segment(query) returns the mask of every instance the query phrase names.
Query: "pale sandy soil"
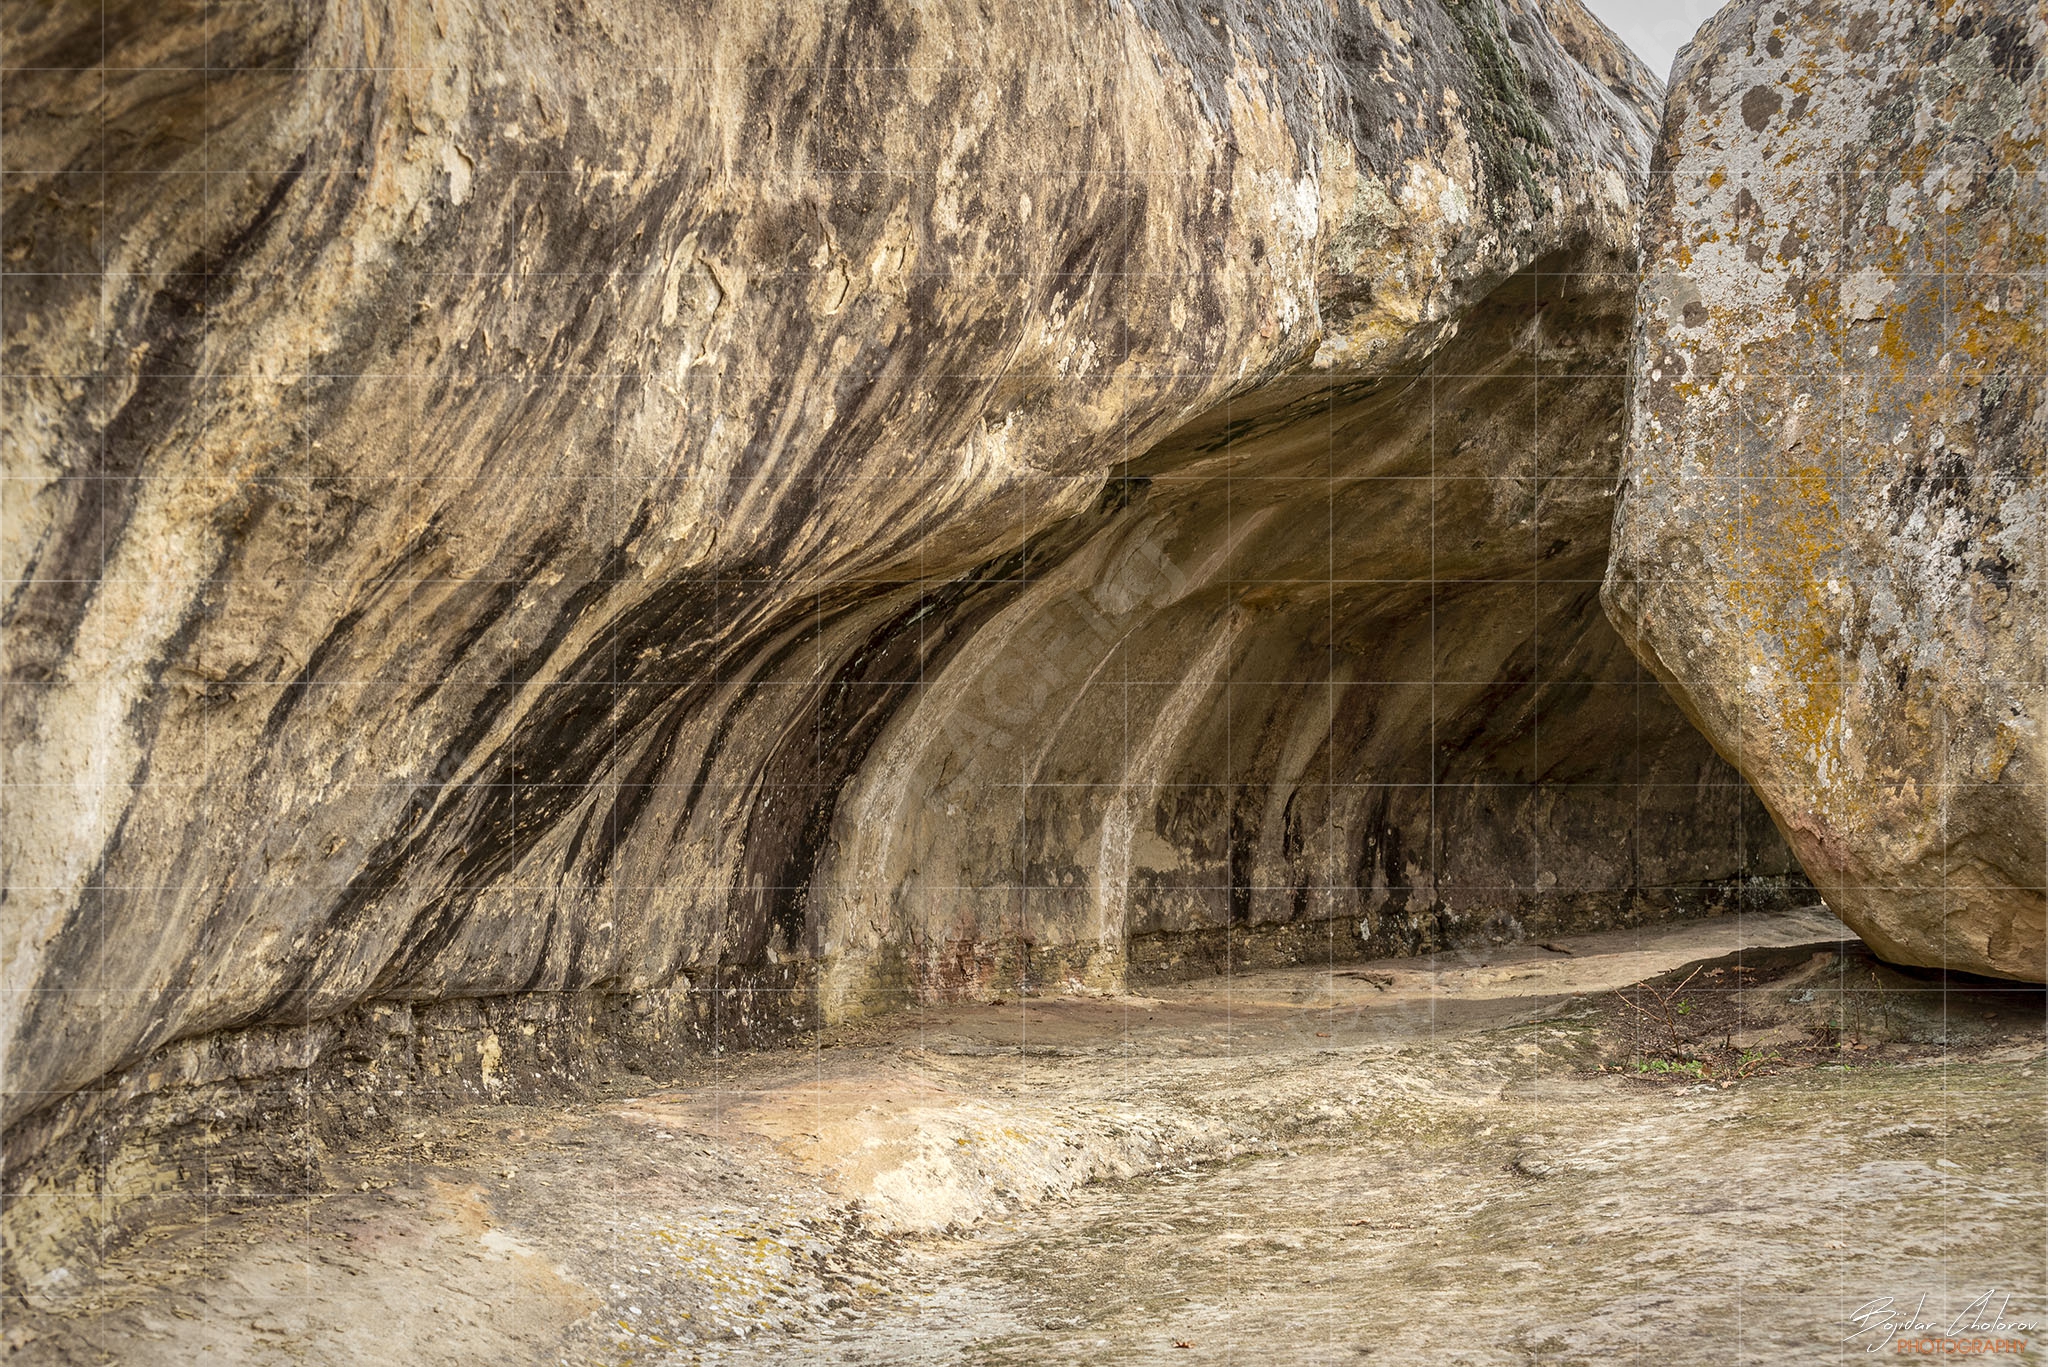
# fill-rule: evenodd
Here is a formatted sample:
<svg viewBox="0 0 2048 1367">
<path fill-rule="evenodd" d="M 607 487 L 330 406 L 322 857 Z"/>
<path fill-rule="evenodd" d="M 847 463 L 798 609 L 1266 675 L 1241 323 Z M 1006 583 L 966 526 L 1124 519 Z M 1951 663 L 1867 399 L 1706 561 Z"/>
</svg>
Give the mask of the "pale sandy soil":
<svg viewBox="0 0 2048 1367">
<path fill-rule="evenodd" d="M 1755 1363 L 1899 1360 L 1879 1334 L 1853 1338 L 1856 1311 L 1887 1295 L 1945 1326 L 1980 1292 L 2011 1293 L 2005 1318 L 2040 1323 L 2048 1306 L 2048 1093 L 2041 991 L 1909 977 L 1874 967 L 1829 917 L 1811 914 L 1714 920 L 1450 958 L 1255 972 L 1131 998 L 1076 998 L 925 1011 L 827 1035 L 798 1050 L 720 1060 L 678 1086 L 620 1078 L 615 1101 L 558 1108 L 487 1107 L 414 1121 L 396 1145 L 332 1159 L 333 1193 L 167 1231 L 52 1290 L 6 1331 L 13 1363 L 251 1364 L 858 1363 Z M 1745 947 L 1671 995 L 1683 1041 L 1611 990 Z M 1659 1053 L 1708 1058 L 1701 1075 L 1639 1072 Z"/>
</svg>

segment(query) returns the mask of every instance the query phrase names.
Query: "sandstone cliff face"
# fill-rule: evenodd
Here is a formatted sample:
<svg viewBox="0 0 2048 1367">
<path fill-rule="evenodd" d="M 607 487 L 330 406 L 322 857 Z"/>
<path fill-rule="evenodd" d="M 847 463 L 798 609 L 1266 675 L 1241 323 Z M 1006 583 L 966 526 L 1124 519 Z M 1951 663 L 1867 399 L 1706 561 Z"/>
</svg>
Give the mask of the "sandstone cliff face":
<svg viewBox="0 0 2048 1367">
<path fill-rule="evenodd" d="M 2046 971 L 2043 604 L 2045 411 L 2043 273 L 2048 256 L 2041 9 L 2026 3 L 1787 5 L 1742 2 L 1712 20 L 1677 65 L 1648 202 L 1632 435 L 1606 600 L 1618 624 L 1720 749 L 1748 775 L 1829 904 L 1886 958 L 2038 981 Z"/>
<path fill-rule="evenodd" d="M 6 1113 L 16 1189 L 91 1128 L 189 1132 L 247 1185 L 280 1180 L 277 1135 L 315 1103 L 252 1081 L 340 1058 L 368 1091 L 461 1087 L 499 1096 L 575 1068 L 594 1031 L 657 1048 L 923 996 L 1112 983 L 1245 955 L 1418 948 L 1707 907 L 1793 869 L 1762 813 L 1608 630 L 1596 601 L 1620 443 L 1634 194 L 1649 148 L 1654 81 L 1570 0 L 1036 7 L 477 3 L 304 4 L 206 24 L 141 5 L 9 11 L 6 106 Z M 63 1179 L 87 1198 L 113 1164 L 102 1150 Z"/>
</svg>

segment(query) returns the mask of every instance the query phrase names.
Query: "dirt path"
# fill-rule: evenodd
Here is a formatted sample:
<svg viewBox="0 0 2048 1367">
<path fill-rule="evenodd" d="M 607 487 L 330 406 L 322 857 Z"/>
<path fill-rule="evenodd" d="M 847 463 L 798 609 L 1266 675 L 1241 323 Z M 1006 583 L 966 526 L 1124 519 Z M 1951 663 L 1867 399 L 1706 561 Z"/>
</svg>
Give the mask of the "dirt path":
<svg viewBox="0 0 2048 1367">
<path fill-rule="evenodd" d="M 2048 1305 L 2048 1100 L 2041 991 L 1902 975 L 1877 966 L 1823 914 L 1705 921 L 1465 957 L 1259 972 L 1141 997 L 1068 999 L 929 1011 L 824 1036 L 801 1050 L 732 1059 L 681 1087 L 623 1086 L 616 1102 L 551 1109 L 485 1107 L 415 1122 L 401 1144 L 335 1161 L 341 1191 L 173 1231 L 40 1291 L 35 1310 L 8 1329 L 11 1362 L 238 1363 L 1133 1362 L 1777 1362 L 1867 1357 L 1853 1315 L 1886 1294 L 1944 1325 L 1980 1292 L 2012 1293 L 2004 1318 L 2039 1324 Z"/>
</svg>

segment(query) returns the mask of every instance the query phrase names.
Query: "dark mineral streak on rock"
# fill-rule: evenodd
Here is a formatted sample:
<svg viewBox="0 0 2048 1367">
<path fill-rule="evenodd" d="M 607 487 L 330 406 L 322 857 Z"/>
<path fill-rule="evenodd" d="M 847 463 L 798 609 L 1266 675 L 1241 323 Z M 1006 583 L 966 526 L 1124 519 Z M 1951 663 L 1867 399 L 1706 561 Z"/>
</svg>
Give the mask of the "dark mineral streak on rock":
<svg viewBox="0 0 2048 1367">
<path fill-rule="evenodd" d="M 272 5 L 234 31 L 112 3 L 7 9 L 4 447 L 10 476 L 4 723 L 10 784 L 4 943 L 8 1285 L 197 1191 L 280 1191 L 318 1179 L 318 1148 L 378 1107 L 576 1090 L 606 1060 L 640 1066 L 922 996 L 1100 987 L 1251 959 L 1430 949 L 1778 897 L 1794 867 L 1739 782 L 1637 669 L 1589 596 L 1607 553 L 1635 218 L 1656 83 L 1574 0 L 1037 7 L 599 4 Z M 1987 31 L 1987 63 L 2024 60 Z"/>
</svg>

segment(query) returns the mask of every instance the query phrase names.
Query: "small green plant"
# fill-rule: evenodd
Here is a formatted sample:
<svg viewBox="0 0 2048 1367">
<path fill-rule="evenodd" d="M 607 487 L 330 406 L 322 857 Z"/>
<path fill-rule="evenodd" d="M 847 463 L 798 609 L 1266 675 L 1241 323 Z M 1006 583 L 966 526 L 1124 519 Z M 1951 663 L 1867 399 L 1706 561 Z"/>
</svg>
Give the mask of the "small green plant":
<svg viewBox="0 0 2048 1367">
<path fill-rule="evenodd" d="M 1831 1052 L 1839 1050 L 1843 1044 L 1843 1023 L 1838 1016 L 1824 1016 L 1816 1021 L 1812 1027 L 1817 1047 L 1824 1051 Z"/>
<path fill-rule="evenodd" d="M 1706 1074 L 1706 1064 L 1698 1060 L 1673 1061 L 1659 1058 L 1636 1060 L 1636 1070 L 1639 1074 L 1682 1075 L 1704 1080 Z"/>
<path fill-rule="evenodd" d="M 1780 1064 L 1784 1062 L 1782 1055 L 1753 1049 L 1744 1051 L 1730 1072 L 1730 1076 L 1739 1079 L 1753 1077 L 1766 1066 L 1775 1063 Z"/>
</svg>

